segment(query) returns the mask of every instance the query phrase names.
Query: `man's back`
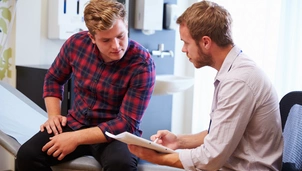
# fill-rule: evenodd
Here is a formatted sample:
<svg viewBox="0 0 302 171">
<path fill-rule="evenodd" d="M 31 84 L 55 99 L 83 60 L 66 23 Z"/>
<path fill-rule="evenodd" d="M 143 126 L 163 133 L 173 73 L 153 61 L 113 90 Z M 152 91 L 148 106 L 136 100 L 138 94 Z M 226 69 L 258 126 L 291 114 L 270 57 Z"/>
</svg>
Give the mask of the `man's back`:
<svg viewBox="0 0 302 171">
<path fill-rule="evenodd" d="M 246 57 L 243 53 L 239 52 L 238 56 L 233 55 L 233 56 L 228 55 L 226 62 L 230 61 L 229 65 L 223 64 L 223 67 L 227 67 L 228 69 L 221 78 L 220 72 L 218 75 L 219 83 L 217 87 L 216 94 L 217 103 L 216 105 L 217 109 L 222 108 L 227 109 L 226 112 L 233 124 L 231 128 L 228 128 L 230 132 L 234 131 L 232 137 L 239 140 L 229 141 L 232 143 L 239 143 L 230 146 L 236 147 L 224 166 L 222 168 L 226 170 L 279 170 L 281 166 L 281 160 L 283 145 L 281 122 L 278 98 L 274 88 L 269 80 L 261 70 L 256 65 L 253 61 Z M 233 96 L 229 98 L 226 96 Z"/>
</svg>

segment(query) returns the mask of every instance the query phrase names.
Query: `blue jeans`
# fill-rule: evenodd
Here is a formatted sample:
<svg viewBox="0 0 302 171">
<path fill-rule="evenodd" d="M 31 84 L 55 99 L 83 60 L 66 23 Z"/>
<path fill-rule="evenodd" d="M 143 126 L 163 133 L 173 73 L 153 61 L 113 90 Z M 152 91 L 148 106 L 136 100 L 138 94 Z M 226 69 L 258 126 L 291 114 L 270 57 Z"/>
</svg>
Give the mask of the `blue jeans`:
<svg viewBox="0 0 302 171">
<path fill-rule="evenodd" d="M 59 164 L 63 162 L 69 161 L 82 156 L 86 155 L 90 155 L 94 157 L 101 165 L 105 171 L 117 171 L 121 170 L 126 171 L 137 171 L 138 158 L 134 154 L 130 153 L 126 144 L 119 141 L 115 141 L 108 143 L 104 143 L 88 145 L 81 145 L 76 148 L 73 152 L 67 155 L 64 159 L 60 161 L 55 158 L 51 156 L 47 155 L 47 153 L 42 151 L 42 147 L 49 141 L 49 137 L 53 136 L 53 134 L 48 134 L 46 130 L 45 132 L 39 132 L 21 146 L 17 154 L 16 165 L 17 171 L 51 171 L 51 166 Z M 63 132 L 74 131 L 67 126 L 63 127 Z"/>
</svg>

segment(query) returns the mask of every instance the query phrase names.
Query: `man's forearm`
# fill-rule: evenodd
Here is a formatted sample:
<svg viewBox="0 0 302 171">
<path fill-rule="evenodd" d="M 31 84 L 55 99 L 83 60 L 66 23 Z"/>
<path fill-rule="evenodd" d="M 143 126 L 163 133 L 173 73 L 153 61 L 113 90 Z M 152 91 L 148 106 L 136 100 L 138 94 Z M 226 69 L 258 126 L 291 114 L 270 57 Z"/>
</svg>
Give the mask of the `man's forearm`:
<svg viewBox="0 0 302 171">
<path fill-rule="evenodd" d="M 161 165 L 163 165 L 179 168 L 183 168 L 183 166 L 179 158 L 179 154 L 177 153 L 172 153 L 170 154 L 163 154 L 158 157 L 154 158 L 152 162 L 150 159 L 150 162 Z"/>
<path fill-rule="evenodd" d="M 208 134 L 207 130 L 204 131 L 196 134 L 186 135 L 179 135 L 178 137 L 179 145 L 179 149 L 190 149 L 195 148 L 199 146 L 204 143 L 204 139 L 207 134 Z"/>
<path fill-rule="evenodd" d="M 163 158 L 163 162 L 167 163 L 166 164 L 166 165 L 179 168 L 183 168 L 183 166 L 179 158 L 179 154 L 177 153 L 171 153 L 173 154 L 165 155 Z"/>
<path fill-rule="evenodd" d="M 102 143 L 107 142 L 107 140 L 104 135 L 102 131 L 101 131 L 99 127 L 93 127 L 85 129 L 84 129 L 72 132 L 78 137 L 78 143 L 79 145 L 86 144 L 91 144 Z"/>
<path fill-rule="evenodd" d="M 45 97 L 44 102 L 45 100 L 46 111 L 47 109 L 48 116 L 61 115 L 61 100 L 59 98 L 55 97 Z"/>
</svg>

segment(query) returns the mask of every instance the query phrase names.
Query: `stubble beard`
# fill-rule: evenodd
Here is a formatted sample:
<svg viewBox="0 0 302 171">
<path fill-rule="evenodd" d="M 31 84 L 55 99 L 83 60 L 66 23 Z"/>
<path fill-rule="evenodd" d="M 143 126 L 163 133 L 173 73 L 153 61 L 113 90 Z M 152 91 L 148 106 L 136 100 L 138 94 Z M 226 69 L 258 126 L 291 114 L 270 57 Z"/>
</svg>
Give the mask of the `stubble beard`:
<svg viewBox="0 0 302 171">
<path fill-rule="evenodd" d="M 204 53 L 201 48 L 198 48 L 198 52 L 199 58 L 197 58 L 196 62 L 193 63 L 194 65 L 197 69 L 200 68 L 204 67 L 205 66 L 211 66 L 213 65 L 213 61 L 212 56 L 210 56 Z"/>
</svg>

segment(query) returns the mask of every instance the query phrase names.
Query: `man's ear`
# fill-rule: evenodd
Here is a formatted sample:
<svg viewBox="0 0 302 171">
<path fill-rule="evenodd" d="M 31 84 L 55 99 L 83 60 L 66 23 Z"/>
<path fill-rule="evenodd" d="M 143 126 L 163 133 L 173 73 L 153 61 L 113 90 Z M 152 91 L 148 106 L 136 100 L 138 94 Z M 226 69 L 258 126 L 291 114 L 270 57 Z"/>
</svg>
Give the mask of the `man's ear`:
<svg viewBox="0 0 302 171">
<path fill-rule="evenodd" d="M 88 31 L 88 35 L 92 41 L 93 44 L 95 44 L 95 39 L 93 35 L 89 32 Z"/>
<path fill-rule="evenodd" d="M 211 38 L 207 36 L 203 36 L 200 40 L 199 44 L 200 44 L 201 47 L 207 50 L 209 50 L 211 46 Z"/>
</svg>

